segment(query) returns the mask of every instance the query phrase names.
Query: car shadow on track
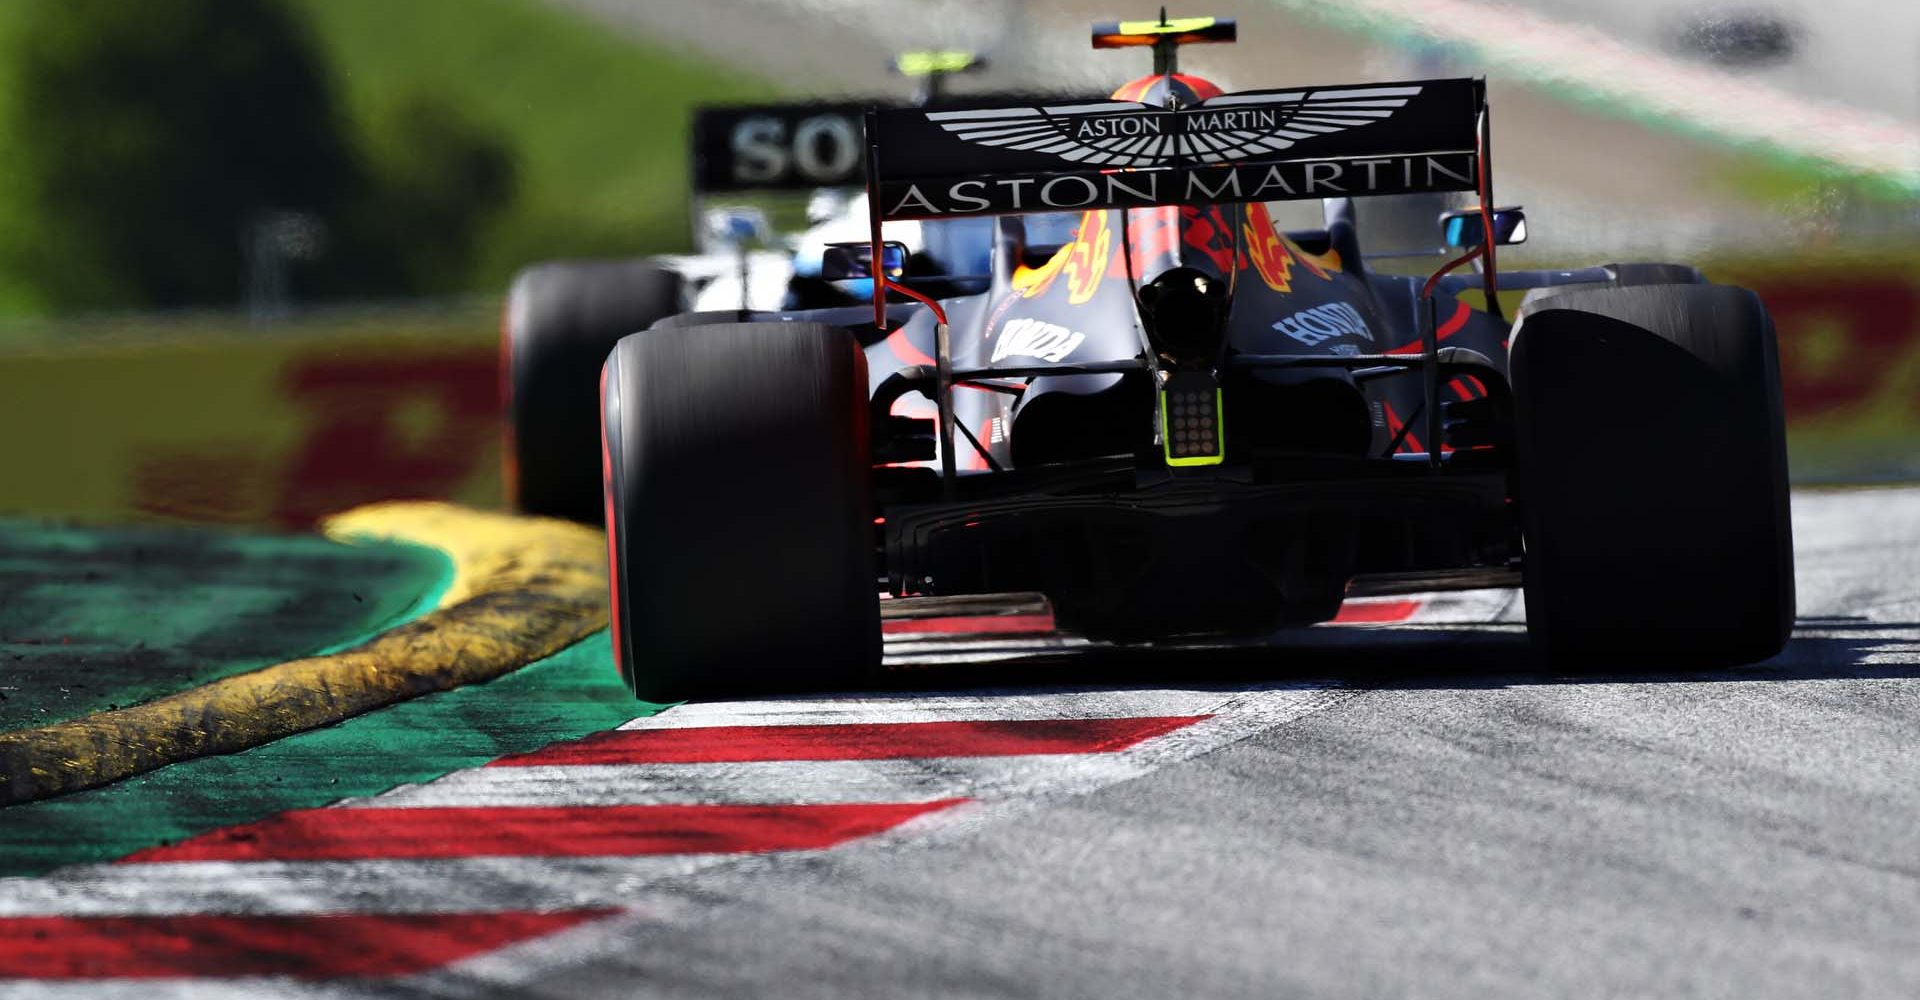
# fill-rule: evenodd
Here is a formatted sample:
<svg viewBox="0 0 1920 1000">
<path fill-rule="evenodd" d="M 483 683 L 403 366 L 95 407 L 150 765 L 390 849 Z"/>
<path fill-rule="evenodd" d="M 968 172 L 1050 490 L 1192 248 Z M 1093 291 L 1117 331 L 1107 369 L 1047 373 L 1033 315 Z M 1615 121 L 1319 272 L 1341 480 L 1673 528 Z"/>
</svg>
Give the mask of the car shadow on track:
<svg viewBox="0 0 1920 1000">
<path fill-rule="evenodd" d="M 1175 687 L 1249 683 L 1331 684 L 1349 688 L 1466 689 L 1559 684 L 1733 682 L 1920 677 L 1920 623 L 1873 621 L 1862 618 L 1802 618 L 1785 651 L 1758 665 L 1705 669 L 1651 647 L 1638 659 L 1613 668 L 1565 670 L 1539 660 L 1520 625 L 1427 626 L 1303 629 L 1280 633 L 1264 644 L 1225 644 L 1201 647 L 1084 647 L 1070 650 L 1008 649 L 1008 658 L 969 664 L 905 665 L 888 670 L 883 690 L 910 691 L 1076 685 L 1128 687 Z"/>
</svg>

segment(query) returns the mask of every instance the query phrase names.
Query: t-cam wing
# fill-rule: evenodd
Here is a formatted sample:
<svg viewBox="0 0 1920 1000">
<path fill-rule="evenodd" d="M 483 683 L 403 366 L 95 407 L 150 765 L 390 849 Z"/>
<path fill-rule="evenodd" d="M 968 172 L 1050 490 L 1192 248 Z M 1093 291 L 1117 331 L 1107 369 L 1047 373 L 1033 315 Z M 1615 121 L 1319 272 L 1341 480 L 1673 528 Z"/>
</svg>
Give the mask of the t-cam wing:
<svg viewBox="0 0 1920 1000">
<path fill-rule="evenodd" d="M 884 219 L 910 219 L 1198 203 L 1219 203 L 1474 190 L 1485 93 L 1483 79 L 1438 80 L 1248 92 L 1212 98 L 1190 107 L 1172 109 L 1130 102 L 1052 103 L 959 110 L 884 109 L 868 112 L 868 153 L 875 161 L 880 210 Z"/>
</svg>

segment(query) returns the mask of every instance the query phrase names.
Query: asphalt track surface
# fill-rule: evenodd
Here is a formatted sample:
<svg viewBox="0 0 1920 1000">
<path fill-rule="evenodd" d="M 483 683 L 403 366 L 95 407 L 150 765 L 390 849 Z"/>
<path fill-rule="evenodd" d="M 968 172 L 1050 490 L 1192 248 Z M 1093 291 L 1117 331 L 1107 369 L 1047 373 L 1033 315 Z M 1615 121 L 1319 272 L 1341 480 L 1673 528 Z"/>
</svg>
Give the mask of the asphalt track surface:
<svg viewBox="0 0 1920 1000">
<path fill-rule="evenodd" d="M 286 813 L 102 864 L 0 885 L 0 968 L 70 979 L 0 982 L 0 996 L 458 996 L 1330 996 L 1915 996 L 1920 988 L 1920 488 L 1795 496 L 1801 629 L 1781 658 L 1749 669 L 1698 672 L 1655 651 L 1606 673 L 1554 677 L 1526 660 L 1516 594 L 1492 591 L 1360 606 L 1358 623 L 1285 635 L 1270 649 L 1112 654 L 1019 628 L 955 634 L 962 620 L 897 627 L 888 646 L 904 684 L 879 694 L 683 706 L 606 733 L 329 808 Z M 120 949 L 116 970 L 60 964 L 109 940 Z M 38 960 L 19 928 L 46 942 Z"/>
</svg>

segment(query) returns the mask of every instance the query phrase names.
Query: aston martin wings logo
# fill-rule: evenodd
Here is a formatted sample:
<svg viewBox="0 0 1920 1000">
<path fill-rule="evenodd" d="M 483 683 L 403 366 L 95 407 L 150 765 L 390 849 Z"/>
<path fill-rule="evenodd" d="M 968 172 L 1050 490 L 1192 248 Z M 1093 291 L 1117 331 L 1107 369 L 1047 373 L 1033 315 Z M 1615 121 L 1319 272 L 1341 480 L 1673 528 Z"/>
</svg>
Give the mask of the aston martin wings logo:
<svg viewBox="0 0 1920 1000">
<path fill-rule="evenodd" d="M 994 107 L 874 109 L 867 114 L 870 201 L 881 220 L 943 218 L 1040 212 L 1474 190 L 1486 109 L 1484 80 L 1460 78 L 1260 91 L 1225 95 L 1177 109 L 1123 101 L 1020 100 Z"/>
<path fill-rule="evenodd" d="M 1178 164 L 1222 164 L 1286 150 L 1298 143 L 1389 119 L 1423 89 L 1419 86 L 1391 85 L 1241 94 L 1214 98 L 1188 109 L 1166 110 L 1129 102 L 1120 102 L 926 113 L 927 119 L 963 140 L 983 145 L 1046 154 L 1091 167 L 1154 167 Z"/>
</svg>

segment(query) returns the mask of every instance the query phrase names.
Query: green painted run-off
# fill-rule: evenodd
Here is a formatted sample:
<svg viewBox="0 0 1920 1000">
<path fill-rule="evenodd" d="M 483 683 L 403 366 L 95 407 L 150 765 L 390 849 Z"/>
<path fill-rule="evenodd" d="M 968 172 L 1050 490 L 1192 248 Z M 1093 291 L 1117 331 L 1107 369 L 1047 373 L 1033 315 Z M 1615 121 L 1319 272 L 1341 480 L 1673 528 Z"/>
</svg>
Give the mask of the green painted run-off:
<svg viewBox="0 0 1920 1000">
<path fill-rule="evenodd" d="M 594 733 L 663 708 L 636 701 L 615 672 L 605 631 L 551 657 L 490 682 L 415 699 L 320 730 L 300 734 L 240 754 L 202 758 L 170 766 L 99 789 L 0 809 L 0 876 L 35 875 L 66 864 L 109 861 L 146 847 L 177 841 L 224 825 L 263 818 L 286 809 L 323 806 L 344 797 L 376 794 L 401 784 L 422 782 L 503 756 Z"/>
<path fill-rule="evenodd" d="M 450 561 L 434 549 L 384 543 L 344 545 L 312 536 L 267 536 L 167 527 L 95 529 L 0 520 L 0 732 L 33 727 L 149 700 L 243 671 L 358 644 L 381 630 L 431 608 L 451 579 Z"/>
</svg>

